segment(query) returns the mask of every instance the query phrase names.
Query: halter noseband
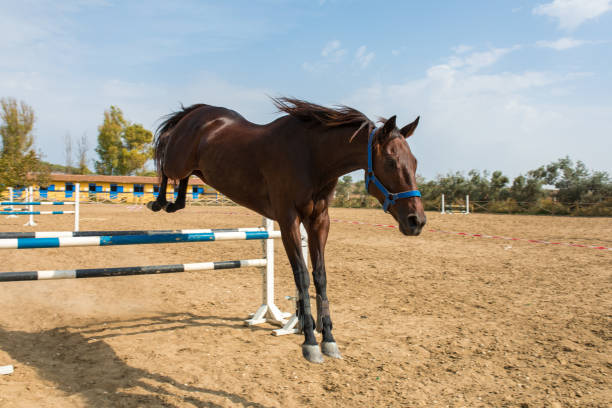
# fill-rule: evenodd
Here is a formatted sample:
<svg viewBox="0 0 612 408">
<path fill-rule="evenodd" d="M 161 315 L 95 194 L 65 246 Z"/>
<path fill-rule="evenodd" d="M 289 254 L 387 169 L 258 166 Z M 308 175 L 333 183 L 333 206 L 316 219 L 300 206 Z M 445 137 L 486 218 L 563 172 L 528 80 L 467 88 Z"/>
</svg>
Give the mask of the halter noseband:
<svg viewBox="0 0 612 408">
<path fill-rule="evenodd" d="M 397 193 L 390 193 L 378 179 L 374 173 L 372 162 L 372 145 L 373 137 L 377 129 L 376 126 L 369 135 L 368 144 L 368 168 L 365 177 L 365 183 L 366 191 L 368 191 L 369 182 L 372 181 L 385 197 L 385 200 L 383 204 L 383 209 L 386 213 L 390 205 L 393 205 L 399 198 L 417 197 L 421 197 L 421 194 L 419 190 L 414 190 Z"/>
</svg>

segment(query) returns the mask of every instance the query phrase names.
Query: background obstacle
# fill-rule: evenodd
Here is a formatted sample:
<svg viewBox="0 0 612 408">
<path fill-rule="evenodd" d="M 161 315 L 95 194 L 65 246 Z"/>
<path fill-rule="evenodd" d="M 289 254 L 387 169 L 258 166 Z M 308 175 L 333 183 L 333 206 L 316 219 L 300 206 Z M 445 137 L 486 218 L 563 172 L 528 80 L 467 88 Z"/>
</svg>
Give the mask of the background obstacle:
<svg viewBox="0 0 612 408">
<path fill-rule="evenodd" d="M 458 212 L 465 214 L 470 214 L 470 206 L 469 195 L 465 196 L 465 205 L 445 205 L 445 196 L 443 193 L 441 196 L 441 214 L 453 214 L 457 208 Z"/>
<path fill-rule="evenodd" d="M 9 188 L 9 201 L 0 202 L 0 205 L 7 205 L 11 208 L 5 208 L 4 211 L 0 211 L 0 215 L 6 215 L 10 218 L 13 218 L 19 215 L 29 215 L 29 221 L 23 226 L 36 226 L 33 216 L 36 215 L 51 215 L 74 214 L 74 231 L 79 231 L 79 213 L 80 207 L 79 203 L 80 199 L 80 183 L 75 183 L 76 192 L 74 201 L 34 201 L 33 187 L 29 187 L 26 191 L 26 201 L 14 201 L 14 192 L 12 188 Z M 67 211 L 34 211 L 34 206 L 45 206 L 48 205 L 58 206 L 67 205 L 74 205 L 76 209 Z M 20 205 L 29 206 L 28 209 L 15 210 L 14 205 Z"/>
</svg>

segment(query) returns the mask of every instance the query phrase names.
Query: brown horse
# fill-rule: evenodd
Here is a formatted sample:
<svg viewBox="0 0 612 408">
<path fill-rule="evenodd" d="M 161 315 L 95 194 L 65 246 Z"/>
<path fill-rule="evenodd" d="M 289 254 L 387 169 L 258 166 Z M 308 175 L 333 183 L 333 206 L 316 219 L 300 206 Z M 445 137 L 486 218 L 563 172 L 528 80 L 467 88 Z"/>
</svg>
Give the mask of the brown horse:
<svg viewBox="0 0 612 408">
<path fill-rule="evenodd" d="M 419 235 L 426 221 L 416 182 L 416 161 L 405 139 L 412 135 L 418 124 L 418 119 L 399 130 L 396 126 L 396 116 L 380 121 L 385 123 L 380 129 L 361 112 L 345 106 L 333 109 L 294 99 L 281 98 L 273 100 L 276 106 L 287 114 L 266 125 L 257 125 L 249 122 L 236 112 L 225 108 L 200 104 L 191 106 L 168 116 L 156 132 L 155 159 L 161 183 L 157 200 L 147 204 L 154 212 L 163 209 L 171 213 L 184 207 L 188 179 L 193 173 L 237 203 L 278 222 L 284 246 L 292 268 L 298 292 L 298 318 L 305 337 L 302 349 L 304 357 L 311 362 L 323 362 L 322 353 L 335 358 L 342 358 L 333 336 L 327 293 L 324 252 L 330 224 L 328 208 L 339 177 L 354 170 L 365 169 L 368 192 L 377 198 L 396 220 L 402 233 L 406 235 Z M 314 333 L 315 324 L 311 312 L 308 290 L 310 282 L 307 268 L 301 256 L 299 222 L 306 228 L 316 290 L 317 330 L 323 333 L 320 351 Z M 166 187 L 168 179 L 180 180 L 176 203 L 166 202 Z"/>
</svg>

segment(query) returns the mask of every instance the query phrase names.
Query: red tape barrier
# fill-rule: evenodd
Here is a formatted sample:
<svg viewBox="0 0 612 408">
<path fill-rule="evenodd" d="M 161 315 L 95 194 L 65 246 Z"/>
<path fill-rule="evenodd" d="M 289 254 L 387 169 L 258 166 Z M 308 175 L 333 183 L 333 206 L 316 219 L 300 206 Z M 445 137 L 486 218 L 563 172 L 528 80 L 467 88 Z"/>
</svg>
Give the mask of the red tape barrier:
<svg viewBox="0 0 612 408">
<path fill-rule="evenodd" d="M 542 240 L 509 237 L 483 234 L 460 232 L 448 231 L 432 229 L 428 229 L 427 232 L 436 232 L 440 233 L 470 237 L 486 238 L 495 239 L 500 239 L 514 241 L 520 241 L 532 243 L 567 246 L 583 248 L 587 248 L 612 251 L 612 248 L 603 246 L 579 244 L 560 242 L 554 242 Z M 336 219 L 332 219 L 333 222 L 366 225 L 388 228 L 398 228 L 397 226 L 384 224 L 375 224 L 356 221 L 349 221 Z"/>
<path fill-rule="evenodd" d="M 513 241 L 519 241 L 540 244 L 556 245 L 573 247 L 594 249 L 612 251 L 612 248 L 603 246 L 579 244 L 560 242 L 554 242 L 542 240 L 519 238 L 472 233 L 448 231 L 432 229 L 428 229 L 427 232 L 433 232 L 470 237 L 498 239 Z M 395 225 L 373 223 L 369 223 L 358 221 L 351 221 L 336 219 L 331 219 L 332 222 L 372 226 L 384 228 L 392 228 L 396 229 L 399 228 Z M 225 212 L 222 214 L 235 215 L 256 215 L 252 214 L 237 212 Z"/>
</svg>

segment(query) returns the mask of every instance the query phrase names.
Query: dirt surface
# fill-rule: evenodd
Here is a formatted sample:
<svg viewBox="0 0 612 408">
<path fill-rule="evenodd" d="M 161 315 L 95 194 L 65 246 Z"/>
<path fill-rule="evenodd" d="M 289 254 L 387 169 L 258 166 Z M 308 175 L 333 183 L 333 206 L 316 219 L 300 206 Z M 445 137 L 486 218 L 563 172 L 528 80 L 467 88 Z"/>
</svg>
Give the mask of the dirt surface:
<svg viewBox="0 0 612 408">
<path fill-rule="evenodd" d="M 327 249 L 328 284 L 334 332 L 344 358 L 313 365 L 301 358 L 302 336 L 272 337 L 271 326 L 245 327 L 242 322 L 261 302 L 261 276 L 257 269 L 209 271 L 166 275 L 0 283 L 0 366 L 14 364 L 14 374 L 0 376 L 0 407 L 420 407 L 478 407 L 608 407 L 612 405 L 611 292 L 612 251 L 446 234 L 431 229 L 612 247 L 612 219 L 487 215 L 443 215 L 431 213 L 425 232 L 419 237 L 403 237 L 397 229 L 333 222 Z M 1 250 L 2 271 L 149 265 L 258 258 L 262 252 L 259 240 L 210 243 L 22 250 Z M 245 209 L 234 207 L 192 207 L 175 214 L 153 214 L 142 208 L 119 205 L 83 205 L 81 230 L 205 228 L 259 226 L 262 219 Z M 276 252 L 276 299 L 280 309 L 291 312 L 292 306 L 283 296 L 294 294 L 293 278 L 279 241 Z M 332 219 L 390 224 L 392 217 L 376 210 L 331 209 Z M 37 231 L 69 230 L 73 224 L 70 216 L 37 216 Z M 16 219 L 2 218 L 1 231 L 26 231 L 24 215 Z"/>
</svg>

